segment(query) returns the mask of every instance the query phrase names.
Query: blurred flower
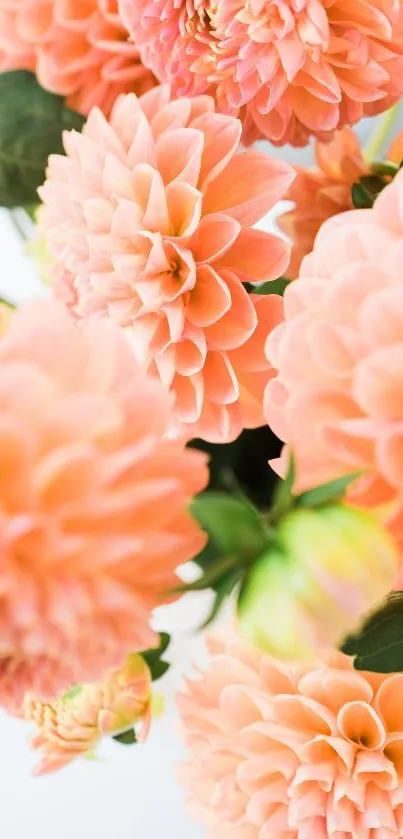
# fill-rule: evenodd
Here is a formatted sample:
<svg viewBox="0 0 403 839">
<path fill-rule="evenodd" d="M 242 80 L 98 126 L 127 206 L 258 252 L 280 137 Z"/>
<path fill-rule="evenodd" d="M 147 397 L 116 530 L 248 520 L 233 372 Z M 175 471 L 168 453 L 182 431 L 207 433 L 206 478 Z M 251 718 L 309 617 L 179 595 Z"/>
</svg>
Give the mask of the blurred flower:
<svg viewBox="0 0 403 839">
<path fill-rule="evenodd" d="M 291 446 L 297 465 L 296 492 L 360 469 L 364 475 L 349 488 L 349 496 L 355 503 L 385 510 L 394 517 L 393 527 L 399 538 L 403 538 L 403 392 L 403 275 L 401 269 L 403 246 L 403 171 L 377 197 L 372 209 L 351 211 L 329 220 L 322 226 L 311 255 L 304 260 L 298 281 L 289 285 L 284 294 L 285 321 L 268 337 L 267 354 L 279 373 L 267 386 L 265 404 L 267 420 L 274 432 Z M 282 461 L 273 465 L 282 473 L 285 467 L 284 452 Z"/>
<path fill-rule="evenodd" d="M 133 91 L 143 93 L 152 87 L 155 82 L 151 72 L 142 66 L 136 47 L 129 39 L 117 10 L 117 0 L 20 0 L 0 0 L 0 70 L 27 69 L 35 71 L 40 83 L 45 89 L 67 97 L 69 106 L 85 115 L 96 104 L 108 114 L 118 93 Z"/>
<path fill-rule="evenodd" d="M 158 640 L 149 623 L 153 608 L 172 599 L 176 567 L 199 552 L 206 540 L 186 509 L 193 495 L 205 487 L 208 479 L 205 456 L 166 436 L 171 422 L 171 400 L 159 381 L 141 372 L 124 337 L 109 322 L 76 326 L 59 303 L 43 300 L 24 306 L 15 314 L 5 339 L 0 344 L 0 529 L 2 549 L 0 580 L 0 703 L 11 709 L 19 707 L 26 691 L 41 699 L 52 699 L 73 685 L 102 679 L 105 670 L 119 665 L 126 653 L 148 649 Z"/>
<path fill-rule="evenodd" d="M 363 175 L 369 173 L 369 168 L 364 159 L 358 139 L 352 130 L 346 127 L 335 134 L 334 139 L 329 143 L 317 141 L 315 145 L 315 156 L 318 169 L 312 169 L 296 166 L 297 175 L 287 194 L 286 198 L 294 202 L 294 207 L 278 219 L 279 228 L 290 237 L 293 246 L 291 262 L 287 270 L 287 277 L 294 280 L 298 275 L 302 259 L 312 250 L 316 236 L 322 224 L 327 218 L 347 210 L 353 209 L 351 194 L 352 185 Z"/>
<path fill-rule="evenodd" d="M 189 791 L 190 812 L 207 827 L 209 837 L 230 837 L 235 839 L 361 839 L 365 837 L 398 839 L 403 833 L 403 730 L 402 726 L 403 674 L 382 676 L 354 671 L 348 658 L 337 653 L 326 663 L 319 662 L 310 666 L 284 666 L 237 639 L 233 638 L 223 643 L 210 643 L 211 660 L 205 672 L 198 671 L 198 678 L 186 681 L 186 692 L 178 698 L 185 738 L 189 751 L 189 761 L 181 770 L 183 784 Z"/>
<path fill-rule="evenodd" d="M 334 139 L 329 143 L 317 141 L 315 145 L 316 169 L 312 169 L 296 166 L 296 177 L 285 197 L 294 202 L 294 207 L 278 219 L 279 228 L 288 235 L 293 245 L 290 265 L 287 270 L 287 277 L 292 280 L 298 276 L 302 260 L 313 249 L 315 238 L 324 221 L 337 214 L 353 209 L 352 194 L 352 186 L 362 178 L 364 183 L 369 185 L 375 196 L 392 180 L 390 176 L 371 175 L 372 167 L 366 162 L 357 137 L 352 130 L 346 127 L 335 134 Z M 399 165 L 403 157 L 403 132 L 399 132 L 386 155 L 387 160 Z"/>
<path fill-rule="evenodd" d="M 108 315 L 130 333 L 132 344 L 141 361 L 159 374 L 165 386 L 174 393 L 176 418 L 194 434 L 216 443 L 236 438 L 243 428 L 259 427 L 264 420 L 262 406 L 264 388 L 271 373 L 264 351 L 265 337 L 277 321 L 282 302 L 277 296 L 249 295 L 241 283 L 271 280 L 281 275 L 289 260 L 289 247 L 277 236 L 251 228 L 284 193 L 294 175 L 289 165 L 254 151 L 236 154 L 242 125 L 235 118 L 214 113 L 214 101 L 207 96 L 171 101 L 169 87 L 162 85 L 139 99 L 131 95 L 117 99 L 109 124 L 97 109 L 92 111 L 82 135 L 73 131 L 65 135 L 66 156 L 51 156 L 46 184 L 39 190 L 45 205 L 43 212 L 44 228 L 56 271 L 63 271 L 64 282 L 70 278 L 77 298 L 76 312 L 84 317 Z"/>
<path fill-rule="evenodd" d="M 403 7 L 397 0 L 372 0 L 371 4 L 356 0 L 261 0 L 180 0 L 168 3 L 164 0 L 118 0 L 122 18 L 139 49 L 145 65 L 151 68 L 159 79 L 173 84 L 175 94 L 180 96 L 213 91 L 220 110 L 242 116 L 245 127 L 245 141 L 250 142 L 262 135 L 276 144 L 305 145 L 311 134 L 327 139 L 335 128 L 357 123 L 364 115 L 372 115 L 388 109 L 403 93 Z"/>
<path fill-rule="evenodd" d="M 250 642 L 267 652 L 284 659 L 313 659 L 323 645 L 336 646 L 359 624 L 363 614 L 393 589 L 397 571 L 397 549 L 391 537 L 377 520 L 365 512 L 337 504 L 314 510 L 294 510 L 278 524 L 275 544 L 250 570 L 243 587 L 238 606 L 241 631 Z"/>
<path fill-rule="evenodd" d="M 95 746 L 103 736 L 119 734 L 140 725 L 140 739 L 144 739 L 147 734 L 151 718 L 151 683 L 149 670 L 141 656 L 130 654 L 120 669 L 111 671 L 104 681 L 77 687 L 51 704 L 38 701 L 30 695 L 26 696 L 23 710 L 25 718 L 37 725 L 38 731 L 31 745 L 40 752 L 41 760 L 35 771 L 35 775 L 42 775 L 60 769 L 76 758 L 92 753 Z"/>
</svg>

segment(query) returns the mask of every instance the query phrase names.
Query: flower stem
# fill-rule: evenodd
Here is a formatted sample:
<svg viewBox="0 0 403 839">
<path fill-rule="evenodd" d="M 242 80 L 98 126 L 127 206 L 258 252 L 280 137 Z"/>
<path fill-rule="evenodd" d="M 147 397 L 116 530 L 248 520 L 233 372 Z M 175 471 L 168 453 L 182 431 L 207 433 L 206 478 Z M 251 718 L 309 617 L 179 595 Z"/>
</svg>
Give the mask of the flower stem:
<svg viewBox="0 0 403 839">
<path fill-rule="evenodd" d="M 388 110 L 376 124 L 364 149 L 364 154 L 367 161 L 371 164 L 376 159 L 381 152 L 386 139 L 398 115 L 400 102 L 398 102 Z"/>
</svg>

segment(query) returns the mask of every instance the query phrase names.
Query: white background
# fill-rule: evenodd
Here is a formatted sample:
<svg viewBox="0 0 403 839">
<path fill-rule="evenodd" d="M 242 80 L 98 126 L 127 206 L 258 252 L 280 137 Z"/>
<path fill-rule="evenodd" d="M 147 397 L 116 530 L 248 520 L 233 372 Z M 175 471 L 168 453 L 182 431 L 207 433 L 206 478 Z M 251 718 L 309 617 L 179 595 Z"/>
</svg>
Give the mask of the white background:
<svg viewBox="0 0 403 839">
<path fill-rule="evenodd" d="M 174 631 L 174 641 L 170 653 L 175 665 L 157 686 L 165 696 L 166 710 L 163 718 L 154 722 L 149 740 L 144 746 L 124 747 L 112 741 L 103 742 L 98 761 L 78 760 L 61 772 L 42 778 L 32 778 L 30 774 L 36 759 L 29 747 L 29 730 L 24 723 L 0 715 L 0 839 L 119 839 L 158 839 L 164 835 L 172 839 L 202 839 L 205 831 L 187 818 L 183 792 L 175 781 L 175 764 L 183 757 L 174 697 L 183 673 L 190 672 L 190 661 L 204 657 L 202 639 L 193 632 L 203 619 L 208 603 L 204 595 L 195 595 L 157 614 L 157 628 Z M 7 214 L 0 210 L 0 294 L 18 302 L 40 292 L 40 286 L 34 275 Z M 296 150 L 274 150 L 277 155 L 305 164 L 312 160 L 312 149 Z M 365 136 L 369 128 L 365 123 L 360 126 L 361 136 Z M 272 227 L 272 219 L 267 217 L 263 227 Z"/>
</svg>

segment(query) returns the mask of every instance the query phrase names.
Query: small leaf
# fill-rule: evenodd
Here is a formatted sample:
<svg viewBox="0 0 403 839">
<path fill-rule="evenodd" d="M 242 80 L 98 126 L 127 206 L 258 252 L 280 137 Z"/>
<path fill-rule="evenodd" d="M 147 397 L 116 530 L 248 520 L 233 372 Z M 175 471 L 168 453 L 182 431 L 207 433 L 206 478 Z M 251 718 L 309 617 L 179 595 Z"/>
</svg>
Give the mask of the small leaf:
<svg viewBox="0 0 403 839">
<path fill-rule="evenodd" d="M 359 183 L 354 183 L 352 187 L 351 194 L 352 201 L 354 208 L 359 209 L 364 209 L 372 207 L 374 202 L 374 199 L 370 192 L 363 184 Z"/>
<path fill-rule="evenodd" d="M 37 189 L 44 181 L 49 154 L 63 154 L 62 134 L 63 130 L 76 129 L 80 131 L 84 122 L 84 118 L 67 108 L 63 98 L 43 90 L 38 83 L 34 74 L 23 70 L 19 70 L 0 74 L 0 205 L 8 208 L 33 206 L 38 203 Z"/>
<path fill-rule="evenodd" d="M 390 176 L 394 177 L 399 170 L 399 166 L 395 163 L 391 161 L 387 161 L 383 162 L 373 162 L 371 165 L 371 170 L 374 175 L 383 176 Z"/>
<path fill-rule="evenodd" d="M 150 671 L 152 681 L 157 681 L 166 673 L 170 666 L 169 662 L 166 662 L 162 657 L 169 645 L 171 639 L 169 633 L 160 633 L 159 638 L 161 639 L 158 647 L 150 649 L 141 653 L 142 657 L 146 663 Z"/>
<path fill-rule="evenodd" d="M 242 569 L 235 569 L 222 579 L 220 583 L 215 590 L 215 596 L 211 610 L 205 621 L 199 629 L 205 629 L 212 623 L 219 613 L 225 601 L 231 594 L 242 578 Z"/>
<path fill-rule="evenodd" d="M 269 515 L 271 521 L 273 521 L 285 514 L 292 505 L 294 500 L 292 492 L 295 481 L 296 473 L 296 468 L 295 459 L 292 453 L 290 455 L 288 470 L 285 478 L 277 483 L 274 493 L 273 502 Z"/>
<path fill-rule="evenodd" d="M 276 294 L 283 297 L 284 292 L 290 281 L 283 277 L 281 277 L 275 280 L 266 282 L 259 286 L 254 286 L 254 291 L 256 294 L 265 295 Z"/>
<path fill-rule="evenodd" d="M 357 471 L 341 477 L 333 481 L 326 483 L 311 490 L 307 491 L 296 497 L 295 502 L 299 508 L 315 508 L 333 501 L 339 501 L 343 498 L 348 487 L 363 474 Z"/>
<path fill-rule="evenodd" d="M 359 632 L 347 638 L 341 649 L 346 654 L 354 657 L 354 669 L 382 673 L 403 672 L 403 592 L 392 592 L 380 606 L 365 621 Z"/>
<path fill-rule="evenodd" d="M 137 740 L 134 728 L 128 730 L 112 737 L 117 742 L 126 745 L 132 745 L 137 743 Z"/>
<path fill-rule="evenodd" d="M 264 522 L 260 514 L 253 504 L 245 499 L 236 498 L 227 494 L 213 491 L 209 491 L 198 496 L 193 502 L 191 509 L 193 515 L 212 541 L 217 551 L 218 556 L 250 557 L 252 558 L 264 548 L 267 539 Z"/>
</svg>

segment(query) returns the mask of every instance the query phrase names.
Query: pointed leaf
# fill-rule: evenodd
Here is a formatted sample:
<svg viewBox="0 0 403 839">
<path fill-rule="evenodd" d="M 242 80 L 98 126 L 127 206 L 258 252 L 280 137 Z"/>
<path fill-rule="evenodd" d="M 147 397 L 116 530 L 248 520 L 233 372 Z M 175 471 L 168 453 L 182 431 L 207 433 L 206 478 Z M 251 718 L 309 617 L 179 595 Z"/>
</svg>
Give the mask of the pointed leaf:
<svg viewBox="0 0 403 839">
<path fill-rule="evenodd" d="M 354 657 L 354 667 L 358 670 L 364 670 L 381 673 L 403 672 L 403 592 L 392 592 L 380 606 L 367 618 L 359 631 L 355 634 L 346 639 L 341 649 L 346 654 Z"/>
<path fill-rule="evenodd" d="M 374 202 L 374 199 L 369 190 L 361 183 L 354 183 L 351 190 L 351 195 L 352 201 L 354 208 L 358 209 L 362 209 L 371 208 Z"/>
<path fill-rule="evenodd" d="M 32 73 L 23 70 L 19 70 L 0 74 L 0 206 L 11 208 L 19 206 L 28 207 L 38 203 L 37 188 L 43 183 L 49 154 L 63 154 L 62 131 L 73 129 L 80 131 L 84 122 L 84 118 L 66 107 L 63 98 L 43 90 Z"/>
<path fill-rule="evenodd" d="M 117 742 L 126 745 L 132 745 L 137 743 L 137 739 L 136 736 L 135 731 L 133 728 L 112 737 Z"/>
<path fill-rule="evenodd" d="M 339 501 L 343 498 L 348 487 L 363 474 L 358 471 L 344 476 L 303 493 L 295 498 L 295 504 L 300 508 L 315 508 L 331 502 Z"/>
</svg>

